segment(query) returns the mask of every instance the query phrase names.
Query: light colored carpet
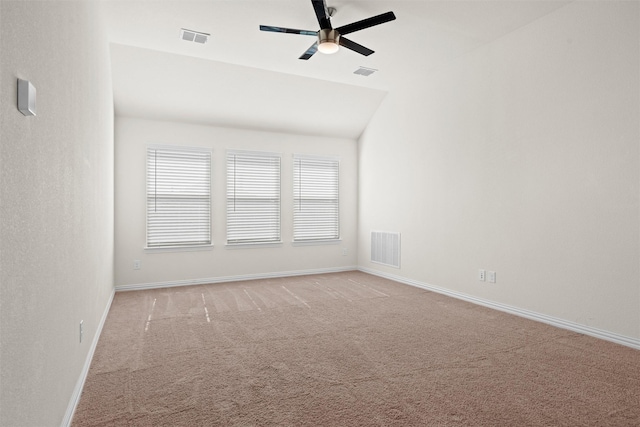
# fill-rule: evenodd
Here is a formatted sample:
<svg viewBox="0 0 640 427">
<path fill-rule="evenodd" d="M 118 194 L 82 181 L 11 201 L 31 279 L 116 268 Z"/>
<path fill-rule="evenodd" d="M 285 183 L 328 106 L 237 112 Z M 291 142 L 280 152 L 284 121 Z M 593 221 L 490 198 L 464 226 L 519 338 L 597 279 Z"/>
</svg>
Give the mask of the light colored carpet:
<svg viewBox="0 0 640 427">
<path fill-rule="evenodd" d="M 343 273 L 117 293 L 107 318 L 72 426 L 392 426 L 640 426 L 640 351 L 552 327 L 359 272 Z"/>
</svg>

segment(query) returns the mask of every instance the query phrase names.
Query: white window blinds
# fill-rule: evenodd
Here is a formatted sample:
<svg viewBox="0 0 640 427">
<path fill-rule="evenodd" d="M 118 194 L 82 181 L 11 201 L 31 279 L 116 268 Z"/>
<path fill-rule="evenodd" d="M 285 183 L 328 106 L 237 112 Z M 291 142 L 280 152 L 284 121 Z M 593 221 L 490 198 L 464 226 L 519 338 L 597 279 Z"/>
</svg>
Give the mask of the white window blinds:
<svg viewBox="0 0 640 427">
<path fill-rule="evenodd" d="M 172 147 L 150 146 L 147 150 L 147 247 L 173 247 L 211 244 L 211 205 L 210 188 L 211 152 L 205 149 Z"/>
<path fill-rule="evenodd" d="M 279 154 L 247 152 L 227 151 L 227 244 L 280 242 L 280 220 L 281 158 Z"/>
<path fill-rule="evenodd" d="M 334 239 L 339 239 L 339 161 L 335 159 L 294 155 L 294 175 L 293 179 L 294 193 L 294 241 L 308 241 Z"/>
</svg>

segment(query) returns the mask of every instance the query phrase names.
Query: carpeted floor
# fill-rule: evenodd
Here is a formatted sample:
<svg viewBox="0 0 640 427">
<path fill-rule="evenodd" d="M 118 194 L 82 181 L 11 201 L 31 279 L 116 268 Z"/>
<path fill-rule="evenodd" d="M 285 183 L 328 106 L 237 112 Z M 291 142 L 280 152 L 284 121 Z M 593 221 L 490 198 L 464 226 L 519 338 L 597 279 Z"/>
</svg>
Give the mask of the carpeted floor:
<svg viewBox="0 0 640 427">
<path fill-rule="evenodd" d="M 73 427 L 88 426 L 485 426 L 640 426 L 640 351 L 542 324 L 359 272 L 343 273 L 117 293 L 105 324 L 73 422 Z"/>
</svg>

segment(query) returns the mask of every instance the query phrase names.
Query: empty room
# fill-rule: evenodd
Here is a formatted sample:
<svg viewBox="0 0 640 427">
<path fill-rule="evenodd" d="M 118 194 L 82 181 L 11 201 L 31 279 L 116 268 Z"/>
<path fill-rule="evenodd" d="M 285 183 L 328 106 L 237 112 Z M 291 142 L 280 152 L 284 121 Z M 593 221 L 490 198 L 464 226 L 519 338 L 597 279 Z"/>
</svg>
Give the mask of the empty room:
<svg viewBox="0 0 640 427">
<path fill-rule="evenodd" d="M 0 0 L 0 427 L 163 426 L 640 426 L 640 2 L 633 0 L 166 0 Z"/>
</svg>

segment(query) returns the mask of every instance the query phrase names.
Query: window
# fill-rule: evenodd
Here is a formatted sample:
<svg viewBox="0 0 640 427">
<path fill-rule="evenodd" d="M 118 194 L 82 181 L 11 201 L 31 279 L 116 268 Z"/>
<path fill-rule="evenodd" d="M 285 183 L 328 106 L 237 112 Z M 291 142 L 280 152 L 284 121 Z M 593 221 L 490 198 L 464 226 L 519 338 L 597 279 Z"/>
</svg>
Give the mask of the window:
<svg viewBox="0 0 640 427">
<path fill-rule="evenodd" d="M 211 245 L 211 202 L 210 193 L 211 151 L 206 149 L 156 146 L 150 146 L 147 150 L 147 248 L 204 245 Z"/>
<path fill-rule="evenodd" d="M 293 180 L 294 192 L 294 241 L 314 241 L 334 239 L 339 239 L 339 160 L 328 158 L 294 155 L 294 176 Z"/>
<path fill-rule="evenodd" d="M 227 151 L 227 244 L 256 243 L 267 243 L 280 242 L 280 188 L 281 158 L 279 154 L 236 151 Z"/>
</svg>

